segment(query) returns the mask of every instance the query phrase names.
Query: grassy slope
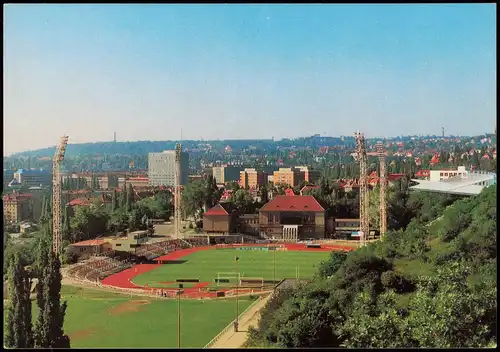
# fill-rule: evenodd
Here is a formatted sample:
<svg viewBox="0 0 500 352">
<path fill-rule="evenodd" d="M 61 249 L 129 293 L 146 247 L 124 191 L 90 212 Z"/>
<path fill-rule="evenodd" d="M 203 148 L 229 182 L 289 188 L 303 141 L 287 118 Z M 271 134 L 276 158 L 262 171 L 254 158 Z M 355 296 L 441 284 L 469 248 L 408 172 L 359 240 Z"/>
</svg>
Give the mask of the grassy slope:
<svg viewBox="0 0 500 352">
<path fill-rule="evenodd" d="M 401 258 L 393 259 L 394 270 L 410 278 L 416 278 L 420 276 L 430 276 L 435 265 L 431 262 L 426 263 L 421 260 L 413 260 Z M 442 215 L 432 221 L 427 225 L 429 229 L 430 237 L 426 242 L 430 249 L 427 254 L 428 258 L 432 260 L 441 253 L 446 252 L 453 244 L 449 242 L 444 242 L 439 238 L 437 234 L 444 216 Z M 409 300 L 414 293 L 409 293 L 405 294 L 401 294 L 397 295 L 397 305 L 402 308 L 407 307 Z M 443 214 L 449 209 L 453 207 L 453 203 L 445 208 Z M 470 277 L 471 281 L 475 279 L 474 277 Z"/>
<path fill-rule="evenodd" d="M 182 278 L 199 278 L 201 282 L 214 282 L 214 278 L 217 278 L 217 272 L 236 272 L 235 255 L 240 258 L 238 265 L 239 272 L 246 277 L 262 277 L 267 280 L 273 280 L 273 251 L 249 251 L 228 249 L 198 251 L 181 259 L 187 262 L 180 264 L 166 264 L 134 278 L 133 282 L 138 285 L 162 286 L 157 282 L 167 282 Z M 296 277 L 296 267 L 299 266 L 299 274 L 301 278 L 311 278 L 316 271 L 316 267 L 319 262 L 328 258 L 330 252 L 286 252 L 276 251 L 276 279 L 291 278 Z"/>
<path fill-rule="evenodd" d="M 149 300 L 149 304 L 137 305 L 130 301 L 144 301 L 144 297 L 132 298 L 122 295 L 68 286 L 63 286 L 62 297 L 69 303 L 64 327 L 66 333 L 71 337 L 71 347 L 155 347 L 160 348 L 177 347 L 177 300 Z M 234 319 L 235 311 L 235 300 L 227 299 L 219 300 L 181 300 L 181 347 L 203 347 L 228 324 Z M 240 313 L 253 302 L 248 298 L 239 300 Z M 119 313 L 112 311 L 120 307 L 128 306 L 130 310 Z M 37 314 L 36 303 L 34 303 L 34 321 Z M 130 307 L 136 307 L 134 312 Z"/>
</svg>

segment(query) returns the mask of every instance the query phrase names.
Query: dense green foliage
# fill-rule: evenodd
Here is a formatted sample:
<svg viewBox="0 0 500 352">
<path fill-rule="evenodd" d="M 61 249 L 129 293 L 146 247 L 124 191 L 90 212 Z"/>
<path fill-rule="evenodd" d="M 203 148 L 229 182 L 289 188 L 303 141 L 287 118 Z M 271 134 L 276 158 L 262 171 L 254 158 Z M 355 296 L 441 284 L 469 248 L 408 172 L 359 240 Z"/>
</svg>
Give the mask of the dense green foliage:
<svg viewBox="0 0 500 352">
<path fill-rule="evenodd" d="M 8 271 L 9 299 L 7 303 L 7 318 L 5 342 L 7 347 L 26 348 L 70 348 L 69 336 L 65 335 L 63 327 L 67 302 L 61 303 L 61 284 L 62 278 L 60 270 L 61 265 L 58 257 L 52 252 L 51 235 L 50 227 L 48 225 L 41 236 L 37 247 L 35 265 L 27 271 L 20 259 L 18 254 L 13 254 L 9 262 Z M 37 279 L 36 292 L 36 302 L 39 313 L 33 328 L 31 293 L 32 279 Z"/>
<path fill-rule="evenodd" d="M 478 196 L 460 199 L 453 197 L 420 193 L 411 194 L 405 203 L 410 207 L 411 219 L 407 225 L 389 232 L 384 239 L 346 255 L 332 254 L 331 258 L 320 266 L 315 279 L 309 284 L 286 292 L 268 304 L 257 327 L 250 330 L 248 344 L 252 346 L 299 347 L 400 348 L 405 347 L 426 348 L 488 347 L 496 342 L 496 186 L 490 186 Z"/>
<path fill-rule="evenodd" d="M 59 258 L 51 251 L 50 231 L 40 242 L 37 261 L 36 270 L 39 281 L 36 291 L 37 297 L 37 304 L 39 312 L 35 326 L 34 343 L 35 348 L 70 348 L 70 343 L 69 337 L 65 334 L 63 329 L 65 313 L 67 306 L 66 302 L 61 303 L 61 286 L 62 276 L 60 270 L 61 264 Z"/>
<path fill-rule="evenodd" d="M 18 256 L 16 255 L 10 260 L 9 269 L 9 274 L 8 276 L 9 290 L 6 323 L 5 346 L 9 348 L 33 348 L 33 339 L 32 322 L 30 294 L 31 282 L 28 272 L 24 268 Z"/>
</svg>

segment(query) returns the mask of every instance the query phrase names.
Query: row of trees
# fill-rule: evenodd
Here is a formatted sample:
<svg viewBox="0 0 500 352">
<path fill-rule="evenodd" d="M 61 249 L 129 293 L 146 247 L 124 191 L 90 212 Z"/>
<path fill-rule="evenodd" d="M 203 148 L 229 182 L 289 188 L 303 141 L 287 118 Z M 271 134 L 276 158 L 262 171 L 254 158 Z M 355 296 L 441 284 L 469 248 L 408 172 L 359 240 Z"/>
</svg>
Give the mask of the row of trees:
<svg viewBox="0 0 500 352">
<path fill-rule="evenodd" d="M 138 200 L 131 185 L 129 185 L 126 190 L 119 193 L 114 190 L 112 194 L 110 204 L 105 204 L 98 200 L 89 207 L 74 207 L 74 213 L 70 212 L 68 207 L 64 213 L 63 222 L 64 238 L 68 243 L 91 239 L 110 233 L 120 232 L 129 229 L 129 231 L 144 230 L 148 228 L 144 218 L 153 219 L 151 218 L 168 220 L 173 215 L 172 194 L 166 190 L 160 190 L 152 197 L 148 197 Z"/>
<path fill-rule="evenodd" d="M 48 226 L 44 235 L 39 244 L 36 263 L 31 269 L 26 269 L 17 253 L 10 259 L 8 267 L 8 282 L 9 292 L 7 306 L 5 340 L 6 347 L 11 348 L 70 348 L 70 339 L 64 332 L 64 319 L 67 306 L 66 302 L 61 303 L 61 282 L 62 278 L 60 270 L 61 264 L 59 258 L 51 251 L 50 231 Z M 39 312 L 34 327 L 32 320 L 31 287 L 34 279 L 38 280 L 36 287 L 36 305 Z"/>
</svg>

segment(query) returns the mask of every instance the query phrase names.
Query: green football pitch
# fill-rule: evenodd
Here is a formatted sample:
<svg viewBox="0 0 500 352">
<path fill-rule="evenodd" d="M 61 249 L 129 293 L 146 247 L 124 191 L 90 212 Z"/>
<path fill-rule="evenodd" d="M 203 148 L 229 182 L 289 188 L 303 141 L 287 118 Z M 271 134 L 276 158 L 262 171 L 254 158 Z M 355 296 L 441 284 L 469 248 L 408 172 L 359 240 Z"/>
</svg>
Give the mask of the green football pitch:
<svg viewBox="0 0 500 352">
<path fill-rule="evenodd" d="M 151 287 L 168 287 L 173 286 L 168 282 L 174 282 L 178 279 L 198 279 L 202 282 L 210 282 L 212 287 L 216 286 L 214 279 L 218 278 L 218 273 L 234 273 L 238 270 L 240 277 L 253 278 L 262 278 L 266 280 L 273 280 L 275 275 L 276 280 L 287 278 L 311 278 L 315 274 L 318 263 L 329 258 L 330 252 L 288 251 L 277 251 L 222 249 L 212 249 L 199 251 L 181 258 L 175 263 L 163 264 L 152 270 L 139 275 L 133 278 L 132 282 L 141 286 L 149 285 Z M 240 257 L 236 268 L 235 256 Z M 225 274 L 229 277 L 237 275 Z"/>
<path fill-rule="evenodd" d="M 71 347 L 82 348 L 95 348 L 100 347 L 107 348 L 177 348 L 177 301 L 157 299 L 146 297 L 133 297 L 96 290 L 69 286 L 62 286 L 62 299 L 68 302 L 64 326 L 65 333 L 70 336 Z M 219 299 L 215 300 L 181 300 L 181 348 L 202 348 L 234 319 L 236 301 L 232 299 Z M 239 311 L 243 312 L 254 300 L 248 297 L 242 297 L 239 301 Z M 37 312 L 36 303 L 33 301 L 33 321 L 36 321 Z M 6 315 L 4 308 L 4 323 Z"/>
</svg>

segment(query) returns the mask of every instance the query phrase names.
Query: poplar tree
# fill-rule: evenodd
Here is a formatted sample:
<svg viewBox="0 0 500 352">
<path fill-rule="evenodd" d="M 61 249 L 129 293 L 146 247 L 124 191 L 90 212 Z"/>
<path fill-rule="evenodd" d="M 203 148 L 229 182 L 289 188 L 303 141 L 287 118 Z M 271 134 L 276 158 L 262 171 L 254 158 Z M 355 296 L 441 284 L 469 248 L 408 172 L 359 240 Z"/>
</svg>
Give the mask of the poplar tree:
<svg viewBox="0 0 500 352">
<path fill-rule="evenodd" d="M 117 207 L 117 194 L 116 189 L 113 189 L 112 197 L 111 208 L 112 206 L 112 211 L 116 211 Z"/>
<path fill-rule="evenodd" d="M 47 214 L 46 211 L 47 211 L 46 206 L 46 196 L 43 196 L 42 200 L 41 217 L 43 219 L 45 218 Z"/>
<path fill-rule="evenodd" d="M 50 230 L 50 226 L 47 226 L 47 230 L 44 237 L 40 241 L 37 259 L 37 270 L 39 278 L 39 282 L 36 290 L 37 296 L 37 304 L 39 312 L 35 327 L 34 342 L 36 348 L 70 348 L 70 341 L 68 336 L 64 332 L 63 327 L 65 314 L 67 306 L 66 302 L 61 304 L 60 297 L 62 276 L 60 270 L 61 265 L 58 257 L 51 251 Z"/>
<path fill-rule="evenodd" d="M 65 233 L 69 236 L 71 232 L 70 216 L 69 211 L 69 207 L 66 206 L 64 209 L 64 226 L 63 228 Z"/>
<path fill-rule="evenodd" d="M 126 208 L 128 212 L 130 212 L 132 208 L 132 205 L 134 201 L 134 193 L 133 188 L 131 184 L 129 184 L 127 189 L 126 196 Z"/>
<path fill-rule="evenodd" d="M 127 203 L 127 191 L 126 184 L 124 184 L 121 191 L 120 200 L 120 206 L 122 209 L 126 209 Z"/>
<path fill-rule="evenodd" d="M 23 267 L 18 254 L 15 254 L 10 263 L 8 272 L 9 300 L 7 311 L 5 339 L 5 345 L 9 348 L 33 348 L 32 316 L 30 295 L 31 281 L 28 273 Z"/>
<path fill-rule="evenodd" d="M 46 212 L 46 216 L 50 218 L 51 216 L 52 210 L 51 197 L 47 197 L 46 200 L 46 208 L 45 206 Z"/>
</svg>

